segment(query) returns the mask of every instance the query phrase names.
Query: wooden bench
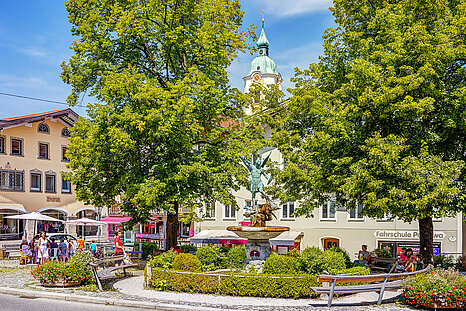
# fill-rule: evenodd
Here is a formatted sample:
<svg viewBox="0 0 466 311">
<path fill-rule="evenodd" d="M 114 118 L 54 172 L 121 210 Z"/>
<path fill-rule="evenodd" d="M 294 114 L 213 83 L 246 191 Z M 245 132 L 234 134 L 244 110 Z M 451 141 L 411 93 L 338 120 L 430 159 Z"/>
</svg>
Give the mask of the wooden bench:
<svg viewBox="0 0 466 311">
<path fill-rule="evenodd" d="M 398 259 L 392 258 L 388 258 L 373 256 L 371 256 L 371 257 L 368 264 L 372 271 L 373 270 L 381 270 L 386 271 L 389 273 L 393 272 L 395 268 L 398 263 Z M 386 266 L 390 265 L 390 269 L 376 266 L 375 263 L 383 263 L 388 265 Z"/>
<path fill-rule="evenodd" d="M 331 286 L 315 287 L 309 288 L 318 294 L 329 294 L 328 303 L 328 307 L 331 306 L 334 294 L 352 294 L 362 292 L 373 292 L 371 291 L 379 292 L 379 297 L 377 303 L 379 306 L 382 302 L 384 291 L 388 290 L 393 291 L 401 288 L 402 280 L 408 277 L 423 273 L 425 273 L 433 267 L 429 266 L 422 270 L 409 273 L 392 273 L 369 275 L 320 275 L 318 278 L 318 282 L 327 283 L 331 283 Z M 345 283 L 371 283 L 369 284 L 344 286 L 336 286 L 336 283 L 342 284 Z"/>
<path fill-rule="evenodd" d="M 116 276 L 111 273 L 117 270 L 122 269 L 125 277 L 127 276 L 126 271 L 127 268 L 136 267 L 139 265 L 135 264 L 124 264 L 117 266 L 113 266 L 109 267 L 108 264 L 112 263 L 123 262 L 124 255 L 116 255 L 118 256 L 105 257 L 94 261 L 90 263 L 91 268 L 99 289 L 103 291 L 102 282 L 104 280 L 112 279 Z M 102 269 L 98 269 L 101 267 L 102 265 Z"/>
<path fill-rule="evenodd" d="M 20 245 L 19 243 L 17 244 L 3 244 L 1 247 L 3 254 L 3 258 L 1 259 L 7 259 L 20 258 Z"/>
</svg>

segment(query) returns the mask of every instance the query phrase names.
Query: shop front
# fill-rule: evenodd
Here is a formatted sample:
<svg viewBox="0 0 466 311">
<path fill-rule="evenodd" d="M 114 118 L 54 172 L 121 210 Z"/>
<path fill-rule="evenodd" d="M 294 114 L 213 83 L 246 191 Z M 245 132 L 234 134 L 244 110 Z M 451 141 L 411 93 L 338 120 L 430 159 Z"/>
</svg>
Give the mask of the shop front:
<svg viewBox="0 0 466 311">
<path fill-rule="evenodd" d="M 65 225 L 61 222 L 47 222 L 37 221 L 36 226 L 36 233 L 42 232 L 51 233 L 65 233 Z M 47 207 L 37 211 L 44 215 L 51 217 L 64 221 L 66 221 L 68 217 L 68 212 L 60 207 Z"/>
<path fill-rule="evenodd" d="M 377 248 L 384 249 L 390 252 L 394 258 L 395 257 L 400 256 L 403 252 L 405 250 L 409 248 L 413 250 L 414 254 L 418 254 L 420 250 L 419 235 L 418 231 L 410 231 L 406 230 L 404 231 L 400 230 L 396 231 L 384 230 L 378 230 L 373 233 L 377 239 Z M 442 253 L 442 241 L 446 236 L 445 232 L 434 231 L 434 240 L 433 247 L 434 255 L 437 256 Z"/>
<path fill-rule="evenodd" d="M 99 226 L 77 226 L 77 232 L 78 236 L 87 236 L 85 237 L 93 236 L 97 236 L 98 234 Z M 98 215 L 94 209 L 87 209 L 85 210 L 79 211 L 77 214 L 77 219 L 86 218 L 94 220 L 98 220 Z"/>
</svg>

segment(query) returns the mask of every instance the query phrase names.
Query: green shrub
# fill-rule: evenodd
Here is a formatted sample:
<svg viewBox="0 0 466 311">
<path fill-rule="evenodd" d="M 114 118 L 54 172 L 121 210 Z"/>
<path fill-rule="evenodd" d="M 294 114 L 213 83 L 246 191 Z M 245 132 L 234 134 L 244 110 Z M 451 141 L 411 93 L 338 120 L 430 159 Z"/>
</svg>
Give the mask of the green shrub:
<svg viewBox="0 0 466 311">
<path fill-rule="evenodd" d="M 304 271 L 311 274 L 321 274 L 324 269 L 331 274 L 334 274 L 336 271 L 345 269 L 346 267 L 344 255 L 340 252 L 337 252 L 329 249 L 322 252 L 310 251 L 302 256 L 301 266 Z"/>
<path fill-rule="evenodd" d="M 370 275 L 371 273 L 371 269 L 365 266 L 355 266 L 357 267 L 345 268 L 347 269 L 338 270 L 334 271 L 334 275 Z"/>
<path fill-rule="evenodd" d="M 201 270 L 201 263 L 198 258 L 194 255 L 185 253 L 181 253 L 174 258 L 173 265 L 173 269 L 176 270 L 181 271 L 200 272 Z"/>
<path fill-rule="evenodd" d="M 348 253 L 345 249 L 338 247 L 333 247 L 329 249 L 335 252 L 340 253 L 343 255 L 346 268 L 350 268 L 353 267 L 353 263 Z"/>
<path fill-rule="evenodd" d="M 446 270 L 436 269 L 409 279 L 403 283 L 402 293 L 403 303 L 416 306 L 448 308 L 456 308 L 458 309 L 466 307 L 466 276 L 460 276 L 458 272 L 452 269 Z"/>
<path fill-rule="evenodd" d="M 224 253 L 228 253 L 231 249 L 231 247 L 219 247 L 219 251 Z"/>
<path fill-rule="evenodd" d="M 314 275 L 300 275 L 284 277 L 279 277 L 271 275 L 263 275 L 233 274 L 229 275 L 205 274 L 179 274 L 174 271 L 159 269 L 153 269 L 151 278 L 148 283 L 155 289 L 187 292 L 206 293 L 240 296 L 269 297 L 280 298 L 303 298 L 314 297 L 318 296 L 309 289 L 310 286 L 318 286 L 319 284 Z"/>
<path fill-rule="evenodd" d="M 297 258 L 283 255 L 277 255 L 273 254 L 267 258 L 265 262 L 262 270 L 264 274 L 279 274 L 284 275 L 295 274 L 299 272 L 299 266 Z"/>
<path fill-rule="evenodd" d="M 142 243 L 142 253 L 141 257 L 144 259 L 146 259 L 154 253 L 155 252 L 153 251 L 158 249 L 158 245 L 155 243 L 146 242 Z M 140 246 L 137 242 L 135 245 L 135 251 L 141 251 L 140 248 Z"/>
<path fill-rule="evenodd" d="M 435 267 L 444 268 L 442 269 L 456 268 L 458 267 L 457 263 L 452 255 L 449 255 L 441 254 L 439 255 L 434 257 L 434 261 Z"/>
<path fill-rule="evenodd" d="M 234 246 L 228 253 L 228 268 L 233 269 L 241 269 L 245 263 L 246 259 L 245 246 Z"/>
<path fill-rule="evenodd" d="M 218 264 L 218 255 L 217 253 L 218 249 L 212 246 L 205 246 L 207 247 L 202 247 L 198 249 L 196 253 L 196 257 L 198 258 L 201 263 L 203 272 L 204 271 L 211 271 L 216 269 Z"/>
<path fill-rule="evenodd" d="M 154 257 L 150 260 L 150 265 L 153 267 L 157 267 L 166 269 L 170 269 L 173 268 L 173 263 L 175 258 L 178 254 L 176 251 L 170 250 Z"/>
<path fill-rule="evenodd" d="M 197 247 L 193 245 L 187 244 L 185 245 L 181 245 L 180 248 L 181 252 L 184 253 L 195 252 L 197 251 Z"/>
<path fill-rule="evenodd" d="M 218 268 L 222 269 L 226 269 L 229 268 L 229 264 L 228 257 L 224 256 L 220 256 L 218 259 Z"/>
<path fill-rule="evenodd" d="M 392 253 L 389 251 L 385 249 L 382 249 L 378 248 L 374 250 L 374 254 L 375 253 L 377 257 L 388 258 L 393 258 Z"/>
</svg>

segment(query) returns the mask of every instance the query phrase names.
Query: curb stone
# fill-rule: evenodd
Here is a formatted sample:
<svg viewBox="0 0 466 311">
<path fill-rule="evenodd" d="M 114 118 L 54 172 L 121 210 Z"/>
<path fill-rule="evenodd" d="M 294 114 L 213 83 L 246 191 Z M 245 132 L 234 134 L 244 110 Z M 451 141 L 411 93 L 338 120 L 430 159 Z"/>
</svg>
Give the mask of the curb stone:
<svg viewBox="0 0 466 311">
<path fill-rule="evenodd" d="M 220 310 L 225 311 L 237 311 L 234 309 L 221 309 L 208 307 L 173 304 L 152 302 L 144 302 L 115 299 L 111 299 L 96 297 L 90 297 L 79 295 L 73 295 L 49 292 L 37 291 L 7 287 L 0 287 L 0 293 L 19 296 L 24 296 L 36 298 L 41 298 L 57 300 L 63 300 L 84 303 L 97 304 L 121 306 L 125 307 L 140 308 L 168 311 L 174 311 L 179 310 L 188 311 L 192 310 L 193 311 L 197 310 L 202 311 L 216 311 Z"/>
</svg>

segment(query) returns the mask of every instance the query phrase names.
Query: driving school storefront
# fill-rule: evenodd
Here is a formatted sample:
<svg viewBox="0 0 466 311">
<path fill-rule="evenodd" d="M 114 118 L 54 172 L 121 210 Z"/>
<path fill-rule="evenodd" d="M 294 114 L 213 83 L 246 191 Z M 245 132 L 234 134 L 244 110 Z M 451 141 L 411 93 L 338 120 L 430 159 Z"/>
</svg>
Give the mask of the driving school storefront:
<svg viewBox="0 0 466 311">
<path fill-rule="evenodd" d="M 419 242 L 419 231 L 407 231 L 379 230 L 374 231 L 374 235 L 376 238 L 376 242 L 377 248 L 388 250 L 393 256 L 399 256 L 403 251 L 403 249 L 411 248 L 415 254 L 420 251 Z M 456 242 L 456 238 L 452 234 L 449 239 L 447 237 L 447 233 L 439 231 L 434 231 L 434 255 L 436 256 L 445 251 L 441 249 L 447 245 L 441 245 L 445 243 L 444 239 L 449 240 L 449 242 Z M 450 251 L 446 250 L 447 253 L 454 253 L 451 248 Z"/>
</svg>

